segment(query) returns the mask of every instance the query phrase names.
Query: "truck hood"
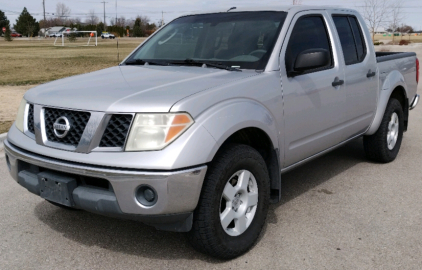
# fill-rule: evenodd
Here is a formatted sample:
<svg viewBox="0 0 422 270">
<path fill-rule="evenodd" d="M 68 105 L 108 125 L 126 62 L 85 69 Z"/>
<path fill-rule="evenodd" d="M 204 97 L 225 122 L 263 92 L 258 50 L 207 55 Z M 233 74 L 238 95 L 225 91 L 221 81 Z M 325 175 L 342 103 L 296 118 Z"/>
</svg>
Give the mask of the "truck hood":
<svg viewBox="0 0 422 270">
<path fill-rule="evenodd" d="M 104 112 L 168 112 L 177 101 L 201 91 L 259 74 L 254 71 L 247 71 L 239 72 L 222 70 L 218 69 L 180 66 L 118 66 L 99 71 L 58 80 L 31 89 L 25 95 L 25 99 L 32 103 L 55 107 Z"/>
</svg>

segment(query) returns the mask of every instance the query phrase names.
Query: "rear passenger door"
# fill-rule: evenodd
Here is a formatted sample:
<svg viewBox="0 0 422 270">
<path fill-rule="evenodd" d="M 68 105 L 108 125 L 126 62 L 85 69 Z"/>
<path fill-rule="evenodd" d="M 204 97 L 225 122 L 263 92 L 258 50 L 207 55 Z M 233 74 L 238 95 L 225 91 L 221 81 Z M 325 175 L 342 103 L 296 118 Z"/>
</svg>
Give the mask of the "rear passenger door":
<svg viewBox="0 0 422 270">
<path fill-rule="evenodd" d="M 341 142 L 341 126 L 344 120 L 342 112 L 345 99 L 345 92 L 342 83 L 344 76 L 343 66 L 339 64 L 337 50 L 338 45 L 333 37 L 332 31 L 334 27 L 331 20 L 325 11 L 311 11 L 301 12 L 295 15 L 289 28 L 282 48 L 280 62 L 283 92 L 284 126 L 284 141 L 285 149 L 284 166 L 287 167 L 318 153 Z M 309 50 L 325 50 L 329 52 L 330 61 L 323 67 L 308 70 L 293 77 L 289 71 L 297 61 L 299 54 Z"/>
<path fill-rule="evenodd" d="M 335 13 L 331 14 L 342 48 L 341 53 L 345 63 L 345 94 L 346 100 L 343 112 L 345 115 L 345 124 L 342 135 L 342 140 L 346 140 L 350 138 L 365 132 L 370 125 L 374 117 L 378 94 L 378 90 L 377 67 L 375 55 L 372 49 L 372 38 L 365 36 L 365 32 L 357 17 L 351 14 L 339 14 Z"/>
</svg>

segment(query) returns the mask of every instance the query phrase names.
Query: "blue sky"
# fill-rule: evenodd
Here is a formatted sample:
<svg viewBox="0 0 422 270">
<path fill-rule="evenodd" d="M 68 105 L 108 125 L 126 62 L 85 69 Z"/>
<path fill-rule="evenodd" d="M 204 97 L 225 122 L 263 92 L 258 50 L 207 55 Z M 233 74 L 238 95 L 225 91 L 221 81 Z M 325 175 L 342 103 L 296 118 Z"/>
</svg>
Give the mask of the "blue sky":
<svg viewBox="0 0 422 270">
<path fill-rule="evenodd" d="M 281 5 L 291 4 L 291 0 L 275 1 L 271 0 L 214 0 L 210 1 L 204 0 L 117 0 L 117 11 L 118 16 L 124 15 L 127 19 L 134 18 L 138 15 L 144 15 L 149 17 L 153 23 L 160 20 L 162 15 L 162 10 L 164 13 L 164 20 L 167 22 L 174 18 L 189 12 L 223 8 L 229 8 L 234 6 Z M 46 11 L 49 17 L 54 13 L 58 2 L 64 3 L 71 8 L 71 16 L 80 18 L 84 21 L 89 10 L 94 9 L 101 21 L 103 17 L 103 7 L 102 0 L 45 0 L 46 6 Z M 39 20 L 42 18 L 42 0 L 17 0 L 13 1 L 7 0 L 0 0 L 0 9 L 5 12 L 12 25 L 15 23 L 17 17 L 24 7 Z M 403 0 L 403 13 L 405 18 L 403 22 L 412 26 L 417 30 L 422 30 L 422 0 Z M 365 0 L 302 0 L 302 5 L 324 5 L 341 6 L 354 8 L 359 10 L 363 4 Z M 116 13 L 116 0 L 106 0 L 106 20 L 108 24 L 110 20 Z"/>
</svg>

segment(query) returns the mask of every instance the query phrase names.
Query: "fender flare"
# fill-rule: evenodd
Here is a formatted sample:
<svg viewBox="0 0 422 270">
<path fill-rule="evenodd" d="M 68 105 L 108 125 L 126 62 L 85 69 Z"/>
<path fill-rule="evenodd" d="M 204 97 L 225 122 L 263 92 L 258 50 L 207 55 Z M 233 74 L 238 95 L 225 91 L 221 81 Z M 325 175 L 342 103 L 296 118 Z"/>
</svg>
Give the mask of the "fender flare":
<svg viewBox="0 0 422 270">
<path fill-rule="evenodd" d="M 199 116 L 197 120 L 210 134 L 216 142 L 214 148 L 208 154 L 207 161 L 212 161 L 216 153 L 227 139 L 238 131 L 247 128 L 257 128 L 266 133 L 271 142 L 274 149 L 279 149 L 279 130 L 275 118 L 267 108 L 255 100 L 243 98 L 241 99 L 231 99 L 220 103 L 208 109 Z"/>
<path fill-rule="evenodd" d="M 364 135 L 372 135 L 376 133 L 380 125 L 386 109 L 389 100 L 394 90 L 400 87 L 404 89 L 404 93 L 406 96 L 406 101 L 408 97 L 407 89 L 408 89 L 403 76 L 398 70 L 394 70 L 385 78 L 384 82 L 380 91 L 377 108 L 374 119 L 370 127 Z"/>
</svg>

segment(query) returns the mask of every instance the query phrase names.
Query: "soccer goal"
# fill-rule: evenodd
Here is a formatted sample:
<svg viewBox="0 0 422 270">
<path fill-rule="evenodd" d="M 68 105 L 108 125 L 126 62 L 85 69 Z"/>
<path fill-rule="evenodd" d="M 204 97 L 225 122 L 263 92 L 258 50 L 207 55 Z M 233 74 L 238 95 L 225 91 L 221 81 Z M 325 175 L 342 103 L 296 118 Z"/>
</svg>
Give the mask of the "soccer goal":
<svg viewBox="0 0 422 270">
<path fill-rule="evenodd" d="M 54 43 L 54 46 L 72 47 L 93 46 L 97 46 L 98 44 L 97 32 L 95 31 L 65 31 L 57 35 L 56 33 L 56 35 Z"/>
</svg>

